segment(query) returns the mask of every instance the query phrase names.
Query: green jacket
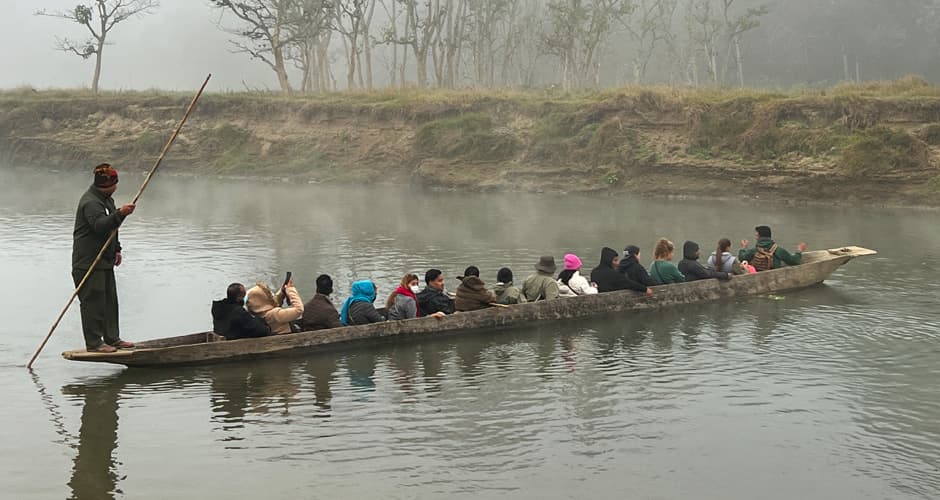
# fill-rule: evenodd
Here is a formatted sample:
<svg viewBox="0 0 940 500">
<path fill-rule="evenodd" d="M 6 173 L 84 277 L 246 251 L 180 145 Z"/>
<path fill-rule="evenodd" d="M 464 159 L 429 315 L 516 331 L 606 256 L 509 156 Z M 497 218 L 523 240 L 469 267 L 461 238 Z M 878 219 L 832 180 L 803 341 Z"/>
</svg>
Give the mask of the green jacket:
<svg viewBox="0 0 940 500">
<path fill-rule="evenodd" d="M 522 292 L 510 282 L 511 283 L 497 283 L 493 290 L 497 298 L 496 302 L 505 305 L 509 305 L 525 303 L 526 299 L 522 294 Z"/>
<path fill-rule="evenodd" d="M 536 273 L 529 276 L 523 283 L 522 292 L 527 301 L 532 302 L 540 300 L 550 300 L 560 298 L 560 292 L 558 283 L 552 275 L 538 270 Z"/>
<path fill-rule="evenodd" d="M 686 281 L 685 277 L 671 261 L 657 260 L 651 264 L 649 271 L 650 277 L 660 284 L 665 284 L 682 283 Z"/>
<path fill-rule="evenodd" d="M 88 269 L 109 236 L 111 231 L 117 229 L 125 219 L 116 208 L 113 198 L 104 194 L 93 185 L 80 198 L 76 214 L 73 236 L 72 269 Z M 95 269 L 113 269 L 115 254 L 121 251 L 121 245 L 116 234 L 113 240 L 97 265 Z"/>
<path fill-rule="evenodd" d="M 780 268 L 784 264 L 792 266 L 801 264 L 802 258 L 802 253 L 798 251 L 791 254 L 785 249 L 778 246 L 774 254 L 773 265 L 774 269 Z M 738 261 L 751 261 L 756 253 L 756 247 L 760 247 L 768 251 L 775 243 L 771 238 L 759 238 L 755 244 L 755 248 L 739 250 Z"/>
</svg>

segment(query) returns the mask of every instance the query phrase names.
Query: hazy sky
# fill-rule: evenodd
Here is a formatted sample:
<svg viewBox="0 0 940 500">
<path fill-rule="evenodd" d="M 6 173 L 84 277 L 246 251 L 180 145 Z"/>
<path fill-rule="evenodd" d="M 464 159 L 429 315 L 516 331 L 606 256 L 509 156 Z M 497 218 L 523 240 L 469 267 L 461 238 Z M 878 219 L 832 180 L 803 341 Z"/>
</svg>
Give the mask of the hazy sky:
<svg viewBox="0 0 940 500">
<path fill-rule="evenodd" d="M 192 89 L 199 86 L 207 73 L 212 72 L 214 90 L 234 89 L 243 90 L 243 80 L 253 87 L 278 88 L 273 73 L 261 61 L 252 61 L 246 55 L 230 54 L 229 36 L 214 25 L 219 13 L 202 0 L 162 0 L 155 14 L 131 19 L 116 26 L 108 37 L 112 45 L 106 46 L 100 86 L 104 89 Z M 88 35 L 83 26 L 63 20 L 32 15 L 39 7 L 51 10 L 70 8 L 79 3 L 75 0 L 0 0 L 0 46 L 5 47 L 0 53 L 0 87 L 6 88 L 29 84 L 37 88 L 60 87 L 89 87 L 94 67 L 94 58 L 84 60 L 77 56 L 54 50 L 55 35 L 64 35 L 82 39 Z"/>
</svg>

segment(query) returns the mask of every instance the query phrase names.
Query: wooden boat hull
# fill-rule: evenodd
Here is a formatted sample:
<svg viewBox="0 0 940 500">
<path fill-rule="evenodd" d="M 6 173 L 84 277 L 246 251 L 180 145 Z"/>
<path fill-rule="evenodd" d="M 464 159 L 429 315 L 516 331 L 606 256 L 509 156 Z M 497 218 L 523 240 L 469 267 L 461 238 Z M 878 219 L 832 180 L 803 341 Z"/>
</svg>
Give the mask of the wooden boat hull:
<svg viewBox="0 0 940 500">
<path fill-rule="evenodd" d="M 357 344 L 400 340 L 425 336 L 439 336 L 474 330 L 486 330 L 558 320 L 617 313 L 791 290 L 822 283 L 838 268 L 854 258 L 876 254 L 871 250 L 859 247 L 847 247 L 839 249 L 805 252 L 803 264 L 749 275 L 737 276 L 729 281 L 707 280 L 655 287 L 653 298 L 631 291 L 624 291 L 546 301 L 453 314 L 443 318 L 419 318 L 260 338 L 222 341 L 212 331 L 140 342 L 135 350 L 122 350 L 115 353 L 95 353 L 82 350 L 64 352 L 62 357 L 75 361 L 103 362 L 135 366 L 160 366 L 213 363 L 255 357 L 284 355 L 325 349 L 350 348 Z"/>
</svg>

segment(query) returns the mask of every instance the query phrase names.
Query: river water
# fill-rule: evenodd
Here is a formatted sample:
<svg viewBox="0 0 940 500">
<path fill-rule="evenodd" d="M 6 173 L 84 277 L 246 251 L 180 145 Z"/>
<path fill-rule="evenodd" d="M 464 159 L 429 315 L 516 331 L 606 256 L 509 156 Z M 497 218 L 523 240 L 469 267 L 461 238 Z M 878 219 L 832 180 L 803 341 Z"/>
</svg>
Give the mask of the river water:
<svg viewBox="0 0 940 500">
<path fill-rule="evenodd" d="M 58 353 L 82 346 L 77 304 L 71 309 L 30 374 L 23 366 L 72 291 L 69 270 L 74 207 L 89 180 L 85 174 L 10 169 L 0 170 L 0 251 L 3 273 L 0 373 L 5 385 L 0 415 L 2 498 L 612 498 L 783 499 L 936 498 L 940 493 L 940 294 L 940 240 L 935 212 L 865 208 L 778 207 L 743 201 L 687 201 L 551 195 L 432 193 L 385 187 L 295 185 L 279 182 L 200 180 L 159 175 L 121 232 L 126 264 L 118 269 L 122 336 L 132 341 L 209 329 L 209 305 L 233 281 L 274 283 L 290 269 L 305 300 L 313 294 L 316 274 L 333 274 L 340 303 L 353 279 L 373 278 L 383 299 L 403 273 L 442 267 L 452 288 L 465 265 L 477 264 L 490 284 L 499 266 L 510 265 L 521 283 L 541 254 L 578 253 L 590 269 L 604 246 L 641 245 L 646 262 L 658 236 L 699 241 L 708 252 L 719 237 L 750 238 L 755 223 L 770 223 L 780 244 L 791 247 L 804 239 L 813 249 L 855 244 L 877 249 L 881 254 L 848 263 L 823 286 L 780 294 L 524 328 L 329 353 L 201 367 L 143 370 L 65 362 Z M 126 173 L 115 196 L 119 204 L 131 198 L 142 179 Z"/>
</svg>

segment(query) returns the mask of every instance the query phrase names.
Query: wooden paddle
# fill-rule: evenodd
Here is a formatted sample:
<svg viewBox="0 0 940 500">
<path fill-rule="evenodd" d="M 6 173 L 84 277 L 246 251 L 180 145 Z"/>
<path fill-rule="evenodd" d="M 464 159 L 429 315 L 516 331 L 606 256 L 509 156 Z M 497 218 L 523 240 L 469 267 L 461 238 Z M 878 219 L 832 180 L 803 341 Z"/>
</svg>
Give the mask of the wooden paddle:
<svg viewBox="0 0 940 500">
<path fill-rule="evenodd" d="M 117 229 L 113 229 L 82 279 L 72 293 L 67 303 L 60 313 L 47 334 L 27 364 L 27 369 L 31 369 L 32 365 L 50 338 L 78 294 L 83 287 L 105 252 L 116 236 Z M 176 139 L 211 77 L 210 73 L 190 103 L 183 117 L 170 138 L 163 148 L 160 155 L 146 177 L 131 203 L 136 204 L 141 196 L 172 145 Z"/>
</svg>

